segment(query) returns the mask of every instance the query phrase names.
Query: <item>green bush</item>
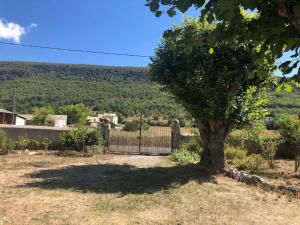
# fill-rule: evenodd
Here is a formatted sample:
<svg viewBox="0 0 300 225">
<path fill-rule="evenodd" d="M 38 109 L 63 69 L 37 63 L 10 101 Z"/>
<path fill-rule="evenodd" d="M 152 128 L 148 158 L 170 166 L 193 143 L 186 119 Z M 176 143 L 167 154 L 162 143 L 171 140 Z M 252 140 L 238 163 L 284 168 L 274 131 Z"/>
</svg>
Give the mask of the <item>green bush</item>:
<svg viewBox="0 0 300 225">
<path fill-rule="evenodd" d="M 242 159 L 246 158 L 247 156 L 247 152 L 243 149 L 229 146 L 225 148 L 225 155 L 227 160 L 230 161 L 237 159 L 241 160 Z"/>
<path fill-rule="evenodd" d="M 12 140 L 7 139 L 6 134 L 1 128 L 0 131 L 0 155 L 7 154 L 9 151 L 14 149 L 14 142 L 10 141 Z"/>
<path fill-rule="evenodd" d="M 151 127 L 150 126 L 147 122 L 148 121 L 142 120 L 143 121 L 135 120 L 134 121 L 128 122 L 125 123 L 124 130 L 127 131 L 136 131 L 140 130 L 140 125 L 142 128 L 142 130 L 147 130 Z"/>
<path fill-rule="evenodd" d="M 191 152 L 193 152 L 199 155 L 201 155 L 202 151 L 202 148 L 199 136 L 197 135 L 196 135 L 192 137 L 190 141 L 181 145 L 181 148 L 185 149 Z"/>
<path fill-rule="evenodd" d="M 262 143 L 262 156 L 267 160 L 269 167 L 273 169 L 275 167 L 275 163 L 274 159 L 278 146 L 281 142 L 281 140 L 277 138 L 265 137 Z"/>
<path fill-rule="evenodd" d="M 245 170 L 249 170 L 250 172 L 254 172 L 262 168 L 262 166 L 264 162 L 264 160 L 262 156 L 258 154 L 252 154 L 242 159 L 234 159 L 232 162 L 233 165 L 238 169 Z"/>
<path fill-rule="evenodd" d="M 225 154 L 227 159 L 229 163 L 236 167 L 238 169 L 244 170 L 248 170 L 252 172 L 256 171 L 262 168 L 262 166 L 264 162 L 264 160 L 262 156 L 258 154 L 255 154 L 247 155 L 247 151 L 242 148 L 228 147 L 226 147 L 225 150 Z"/>
<path fill-rule="evenodd" d="M 280 134 L 284 141 L 284 142 L 293 144 L 295 149 L 294 150 L 295 170 L 296 171 L 297 171 L 300 165 L 300 120 L 297 118 L 293 116 L 285 116 L 278 121 L 278 126 Z"/>
<path fill-rule="evenodd" d="M 194 152 L 188 150 L 184 148 L 180 148 L 182 149 L 175 150 L 171 153 L 171 157 L 172 161 L 173 161 L 181 165 L 192 163 L 197 163 L 200 159 L 200 155 Z"/>
<path fill-rule="evenodd" d="M 25 136 L 23 136 L 18 139 L 20 140 L 16 142 L 16 148 L 19 150 L 25 150 L 29 148 L 29 146 L 32 142 L 32 140 L 31 140 L 27 137 Z"/>
<path fill-rule="evenodd" d="M 300 122 L 297 118 L 292 116 L 286 115 L 278 120 L 277 124 L 279 129 L 280 134 L 284 140 L 284 141 L 292 143 L 296 142 L 300 140 Z"/>
<path fill-rule="evenodd" d="M 74 147 L 77 149 L 76 150 L 84 152 L 85 151 L 89 148 L 96 147 L 94 148 L 102 147 L 103 145 L 103 138 L 102 133 L 100 129 L 90 130 L 89 128 L 85 127 L 79 127 L 76 129 L 72 129 L 71 131 L 64 133 L 60 136 L 60 141 L 64 146 L 69 147 Z"/>
<path fill-rule="evenodd" d="M 5 145 L 6 140 L 7 138 L 6 139 L 6 134 L 1 128 L 0 131 L 0 149 L 3 149 Z"/>
</svg>

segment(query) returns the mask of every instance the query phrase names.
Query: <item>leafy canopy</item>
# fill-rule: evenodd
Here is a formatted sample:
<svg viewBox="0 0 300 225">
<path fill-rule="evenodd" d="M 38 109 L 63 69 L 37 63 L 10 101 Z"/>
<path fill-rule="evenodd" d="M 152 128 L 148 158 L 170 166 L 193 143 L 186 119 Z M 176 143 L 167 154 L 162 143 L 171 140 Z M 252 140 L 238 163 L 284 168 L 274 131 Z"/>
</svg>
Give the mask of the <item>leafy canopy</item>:
<svg viewBox="0 0 300 225">
<path fill-rule="evenodd" d="M 68 124 L 85 124 L 86 122 L 87 116 L 91 115 L 90 114 L 90 110 L 87 107 L 82 104 L 76 104 L 74 105 L 67 105 L 62 107 L 58 109 L 58 112 L 61 114 L 66 114 L 68 117 Z"/>
<path fill-rule="evenodd" d="M 257 64 L 255 56 L 258 50 L 252 46 L 252 41 L 245 42 L 222 40 L 220 40 L 213 45 L 203 43 L 200 45 L 191 45 L 192 42 L 209 38 L 210 34 L 218 28 L 217 24 L 190 18 L 183 21 L 183 27 L 174 26 L 171 32 L 181 31 L 175 36 L 166 36 L 158 48 L 150 66 L 150 71 L 153 79 L 163 84 L 192 115 L 198 120 L 226 120 L 234 123 L 241 122 L 247 122 L 260 119 L 266 115 L 267 111 L 261 108 L 267 103 L 266 96 L 264 92 L 272 78 L 274 66 L 267 63 Z M 259 70 L 264 72 L 259 76 L 255 75 Z M 223 26 L 225 33 L 227 28 Z"/>
<path fill-rule="evenodd" d="M 54 114 L 54 112 L 55 112 L 53 108 L 49 106 L 45 107 L 37 108 L 38 107 L 33 108 L 33 116 L 32 120 L 33 124 L 38 125 L 40 125 L 47 126 L 51 124 L 51 119 L 50 121 L 49 115 Z"/>
<path fill-rule="evenodd" d="M 284 52 L 293 51 L 292 60 L 285 61 L 279 67 L 284 74 L 288 74 L 294 69 L 298 68 L 298 75 L 300 78 L 299 60 L 300 62 L 300 0 L 237 0 L 233 1 L 223 0 L 147 0 L 146 4 L 156 16 L 161 16 L 164 8 L 167 8 L 167 14 L 170 16 L 175 16 L 178 10 L 183 13 L 193 6 L 201 11 L 200 16 L 201 19 L 207 18 L 209 22 L 215 21 L 230 24 L 231 30 L 222 34 L 217 31 L 215 41 L 222 37 L 227 39 L 234 37 L 236 32 L 243 32 L 247 40 L 255 40 L 261 43 L 261 48 L 264 48 L 263 52 L 269 49 L 275 57 L 273 60 L 280 58 Z M 252 16 L 256 13 L 248 15 L 245 19 L 245 10 L 257 12 L 256 16 Z M 266 58 L 262 54 L 260 58 Z"/>
</svg>

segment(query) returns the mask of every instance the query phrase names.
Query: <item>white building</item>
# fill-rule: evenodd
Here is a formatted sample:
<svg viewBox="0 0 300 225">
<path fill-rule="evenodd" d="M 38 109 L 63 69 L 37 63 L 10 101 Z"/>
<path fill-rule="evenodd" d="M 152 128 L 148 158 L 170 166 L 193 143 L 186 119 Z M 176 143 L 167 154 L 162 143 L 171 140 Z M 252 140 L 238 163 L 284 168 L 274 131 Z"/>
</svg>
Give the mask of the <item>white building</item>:
<svg viewBox="0 0 300 225">
<path fill-rule="evenodd" d="M 49 115 L 49 120 L 53 122 L 53 126 L 59 128 L 66 128 L 67 126 L 67 115 Z M 30 124 L 32 123 L 33 115 L 31 114 L 24 114 L 20 116 L 24 116 L 22 117 L 26 118 L 27 123 Z"/>
</svg>

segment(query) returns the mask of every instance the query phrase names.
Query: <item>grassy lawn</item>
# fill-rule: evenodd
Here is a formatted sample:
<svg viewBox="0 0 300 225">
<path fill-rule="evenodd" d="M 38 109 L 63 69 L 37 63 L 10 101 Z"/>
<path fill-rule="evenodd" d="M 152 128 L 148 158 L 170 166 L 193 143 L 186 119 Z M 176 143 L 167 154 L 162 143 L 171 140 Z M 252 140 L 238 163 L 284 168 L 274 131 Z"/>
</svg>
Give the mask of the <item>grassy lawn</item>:
<svg viewBox="0 0 300 225">
<path fill-rule="evenodd" d="M 168 161 L 166 157 L 142 156 L 124 156 L 110 155 L 88 158 L 69 158 L 41 155 L 31 156 L 20 154 L 11 154 L 6 156 L 0 156 L 0 224 L 102 224 L 273 224 L 299 224 L 300 218 L 300 200 L 293 197 L 272 192 L 266 192 L 259 188 L 251 187 L 222 176 L 211 178 L 202 174 L 195 168 L 186 166 L 177 167 Z"/>
</svg>

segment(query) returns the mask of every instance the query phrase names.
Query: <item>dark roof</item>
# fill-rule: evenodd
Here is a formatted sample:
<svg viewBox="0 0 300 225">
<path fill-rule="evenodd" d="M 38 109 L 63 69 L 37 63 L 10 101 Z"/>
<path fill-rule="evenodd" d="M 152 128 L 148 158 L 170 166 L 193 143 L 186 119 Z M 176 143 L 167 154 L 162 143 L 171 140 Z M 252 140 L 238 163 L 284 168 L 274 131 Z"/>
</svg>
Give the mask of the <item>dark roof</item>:
<svg viewBox="0 0 300 225">
<path fill-rule="evenodd" d="M 25 117 L 16 113 L 14 113 L 10 111 L 4 109 L 0 109 L 0 113 L 13 114 L 24 119 L 27 119 Z"/>
</svg>

